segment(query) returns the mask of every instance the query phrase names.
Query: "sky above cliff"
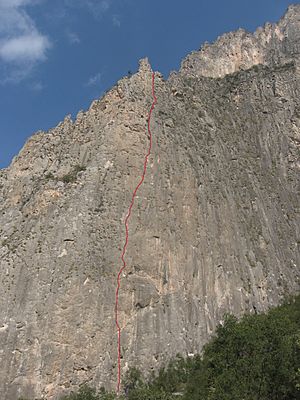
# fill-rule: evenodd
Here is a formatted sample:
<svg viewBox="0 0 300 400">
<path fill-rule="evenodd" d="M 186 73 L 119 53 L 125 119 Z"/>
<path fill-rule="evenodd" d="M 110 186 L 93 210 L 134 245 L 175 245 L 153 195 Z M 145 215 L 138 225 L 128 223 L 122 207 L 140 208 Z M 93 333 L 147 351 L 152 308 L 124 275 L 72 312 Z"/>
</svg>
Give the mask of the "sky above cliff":
<svg viewBox="0 0 300 400">
<path fill-rule="evenodd" d="M 181 61 L 190 51 L 198 49 L 205 41 L 212 42 L 221 34 L 242 27 L 249 31 L 253 31 L 266 22 L 277 22 L 289 5 L 299 1 L 275 0 L 151 0 L 0 0 L 0 168 L 7 166 L 23 145 L 26 139 L 37 130 L 47 130 L 56 125 L 69 113 L 75 118 L 78 111 L 87 108 L 92 100 L 99 97 L 129 71 L 136 72 L 139 58 L 148 57 L 153 69 L 162 72 L 166 78 L 171 70 L 178 70 Z"/>
</svg>

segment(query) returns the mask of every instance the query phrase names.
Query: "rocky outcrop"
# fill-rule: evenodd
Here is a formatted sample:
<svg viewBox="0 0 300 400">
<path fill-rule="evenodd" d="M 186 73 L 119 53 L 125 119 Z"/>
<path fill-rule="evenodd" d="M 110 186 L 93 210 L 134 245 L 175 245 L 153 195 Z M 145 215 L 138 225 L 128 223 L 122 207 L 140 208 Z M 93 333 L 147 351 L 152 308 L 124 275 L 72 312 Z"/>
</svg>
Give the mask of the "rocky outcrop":
<svg viewBox="0 0 300 400">
<path fill-rule="evenodd" d="M 227 33 L 218 38 L 212 45 L 205 43 L 201 50 L 192 53 L 182 62 L 181 71 L 188 75 L 197 76 L 202 76 L 218 78 L 242 70 L 248 69 L 257 65 L 267 65 L 272 67 L 293 61 L 299 61 L 300 45 L 300 33 L 299 28 L 300 20 L 299 5 L 292 5 L 288 9 L 283 18 L 276 24 L 266 23 L 264 27 L 259 27 L 254 34 L 248 32 L 243 29 L 233 32 Z"/>
<path fill-rule="evenodd" d="M 278 24 L 259 29 L 253 36 L 242 31 L 226 35 L 214 44 L 187 57 L 178 73 L 173 73 L 166 82 L 159 73 L 155 73 L 155 88 L 158 101 L 152 118 L 153 149 L 145 181 L 138 193 L 129 227 L 130 236 L 120 294 L 120 322 L 122 329 L 122 372 L 131 365 L 138 365 L 146 371 L 157 368 L 178 352 L 184 355 L 199 352 L 227 311 L 239 315 L 248 312 L 260 312 L 279 303 L 284 297 L 299 290 L 299 179 L 300 99 L 299 86 L 300 6 L 292 6 Z M 110 91 L 73 121 L 68 117 L 54 129 L 33 135 L 9 168 L 0 171 L 1 246 L 0 325 L 0 397 L 9 400 L 22 396 L 53 399 L 86 381 L 96 386 L 114 387 L 116 383 L 117 335 L 114 318 L 116 277 L 121 265 L 120 256 L 125 234 L 123 222 L 135 187 L 142 171 L 143 156 L 147 147 L 147 118 L 151 102 L 151 68 L 147 60 L 142 60 L 137 74 L 122 79 Z"/>
</svg>

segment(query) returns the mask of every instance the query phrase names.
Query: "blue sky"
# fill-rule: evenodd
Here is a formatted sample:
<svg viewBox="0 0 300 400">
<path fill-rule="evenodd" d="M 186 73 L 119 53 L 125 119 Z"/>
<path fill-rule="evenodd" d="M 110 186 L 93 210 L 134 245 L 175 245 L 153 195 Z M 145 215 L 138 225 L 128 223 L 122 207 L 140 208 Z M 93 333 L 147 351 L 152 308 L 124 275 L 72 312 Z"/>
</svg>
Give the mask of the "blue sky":
<svg viewBox="0 0 300 400">
<path fill-rule="evenodd" d="M 298 1 L 276 0 L 66 0 L 0 0 L 0 168 L 7 166 L 23 145 L 26 139 L 37 130 L 47 130 L 56 125 L 68 114 L 75 116 L 80 109 L 87 109 L 92 100 L 99 97 L 119 79 L 130 71 L 136 72 L 139 58 L 148 56 L 153 68 L 163 73 L 166 78 L 171 70 L 178 70 L 181 61 L 190 51 L 198 49 L 204 41 L 213 42 L 220 34 L 243 27 L 250 32 L 266 22 L 275 22 L 282 16 L 289 4 L 298 3 Z"/>
</svg>

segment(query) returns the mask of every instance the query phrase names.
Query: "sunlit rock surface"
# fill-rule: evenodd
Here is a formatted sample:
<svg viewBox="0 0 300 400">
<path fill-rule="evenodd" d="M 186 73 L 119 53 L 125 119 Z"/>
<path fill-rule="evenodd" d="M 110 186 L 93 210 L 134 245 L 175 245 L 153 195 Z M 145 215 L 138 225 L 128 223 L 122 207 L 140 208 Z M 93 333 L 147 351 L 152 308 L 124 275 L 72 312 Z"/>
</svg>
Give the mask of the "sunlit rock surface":
<svg viewBox="0 0 300 400">
<path fill-rule="evenodd" d="M 155 89 L 158 100 L 151 123 L 154 142 L 145 181 L 138 193 L 129 225 L 129 243 L 126 256 L 127 267 L 122 276 L 120 296 L 120 322 L 122 329 L 122 371 L 135 364 L 147 372 L 157 368 L 178 352 L 184 355 L 199 352 L 227 311 L 238 315 L 263 311 L 299 290 L 299 205 L 300 81 L 299 57 L 300 47 L 300 6 L 291 6 L 277 25 L 267 25 L 251 34 L 242 30 L 224 35 L 213 44 L 191 54 L 183 61 L 181 70 L 164 81 L 158 72 L 155 76 Z M 54 129 L 33 135 L 9 167 L 0 171 L 1 266 L 0 271 L 0 399 L 15 400 L 20 396 L 53 400 L 86 382 L 97 387 L 115 388 L 117 374 L 117 335 L 114 317 L 116 277 L 121 265 L 120 256 L 125 237 L 124 222 L 133 191 L 140 178 L 145 153 L 148 145 L 147 118 L 152 101 L 151 88 L 151 65 L 142 59 L 138 73 L 123 79 L 99 100 L 94 101 L 88 111 L 79 113 L 74 122 L 68 117 Z"/>
</svg>

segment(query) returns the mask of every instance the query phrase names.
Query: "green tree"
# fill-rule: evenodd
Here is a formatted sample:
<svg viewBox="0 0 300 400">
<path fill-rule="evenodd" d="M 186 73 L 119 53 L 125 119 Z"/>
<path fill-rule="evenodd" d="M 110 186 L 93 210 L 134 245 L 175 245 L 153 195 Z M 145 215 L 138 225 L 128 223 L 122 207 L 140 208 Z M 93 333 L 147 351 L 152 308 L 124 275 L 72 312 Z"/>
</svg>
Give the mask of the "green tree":
<svg viewBox="0 0 300 400">
<path fill-rule="evenodd" d="M 104 388 L 101 388 L 99 392 L 97 393 L 96 389 L 92 388 L 88 386 L 85 385 L 81 387 L 77 393 L 72 393 L 68 395 L 61 398 L 61 400 L 115 400 L 116 398 L 115 394 L 107 392 Z"/>
<path fill-rule="evenodd" d="M 216 336 L 204 347 L 203 356 L 196 359 L 186 385 L 185 398 L 191 400 L 195 399 L 216 400 L 289 400 L 296 399 L 299 394 L 297 383 L 299 378 L 298 369 L 300 362 L 299 348 L 298 344 L 300 323 L 300 298 L 298 297 L 291 302 L 272 310 L 267 314 L 255 315 L 245 315 L 239 323 L 234 316 L 226 316 L 223 326 L 217 328 Z"/>
</svg>

